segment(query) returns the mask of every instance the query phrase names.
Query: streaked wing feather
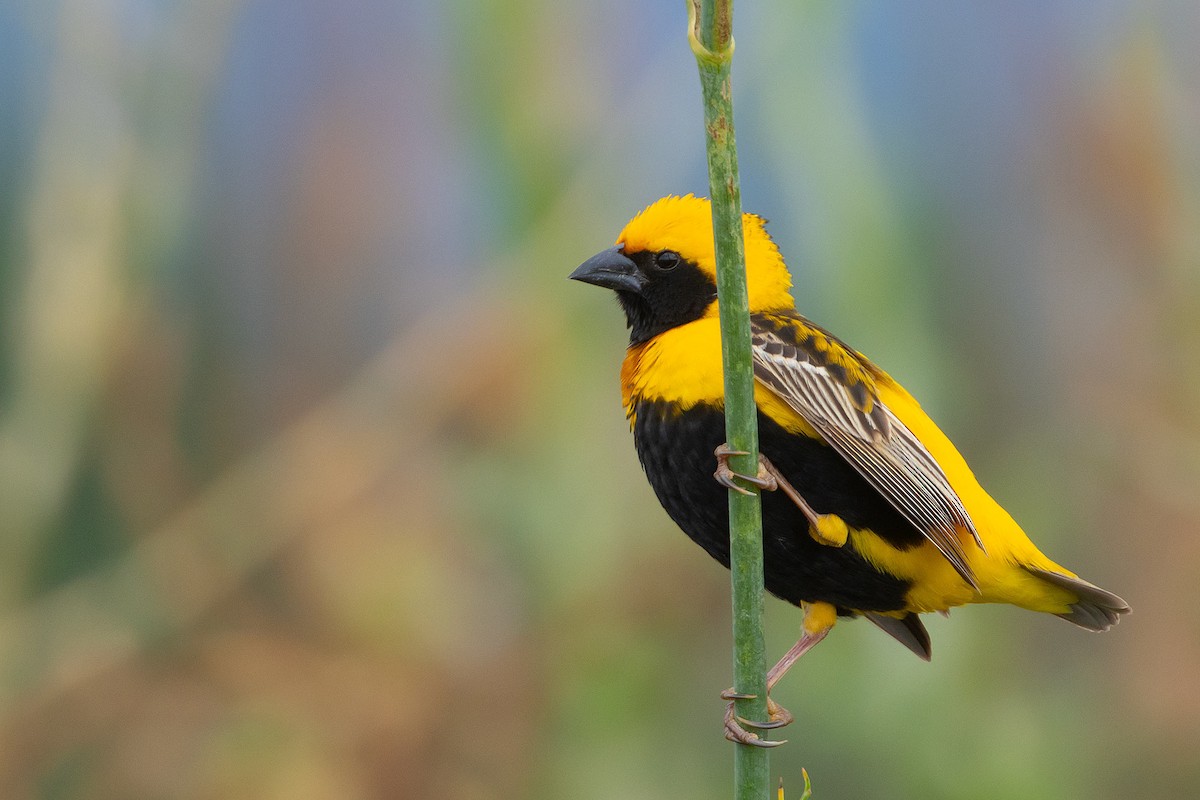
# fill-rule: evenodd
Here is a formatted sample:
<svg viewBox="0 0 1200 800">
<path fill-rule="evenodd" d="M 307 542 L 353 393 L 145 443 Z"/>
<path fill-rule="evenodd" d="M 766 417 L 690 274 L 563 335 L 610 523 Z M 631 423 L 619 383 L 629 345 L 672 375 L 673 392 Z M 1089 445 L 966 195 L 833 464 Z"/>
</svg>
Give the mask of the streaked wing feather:
<svg viewBox="0 0 1200 800">
<path fill-rule="evenodd" d="M 969 531 L 980 548 L 984 547 L 966 509 L 933 456 L 899 418 L 879 400 L 873 386 L 864 381 L 847 382 L 843 367 L 829 368 L 825 360 L 781 338 L 774 332 L 755 328 L 753 335 L 755 377 L 779 396 L 821 434 L 824 439 L 939 550 L 970 585 L 977 586 L 958 536 L 959 529 Z"/>
</svg>

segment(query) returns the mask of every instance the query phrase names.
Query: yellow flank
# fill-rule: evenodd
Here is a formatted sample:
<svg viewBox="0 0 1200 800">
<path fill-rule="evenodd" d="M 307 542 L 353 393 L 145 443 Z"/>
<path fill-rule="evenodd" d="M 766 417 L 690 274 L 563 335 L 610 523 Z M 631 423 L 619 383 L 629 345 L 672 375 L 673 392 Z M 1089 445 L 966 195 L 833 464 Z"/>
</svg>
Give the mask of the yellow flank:
<svg viewBox="0 0 1200 800">
<path fill-rule="evenodd" d="M 947 610 L 952 607 L 972 602 L 978 602 L 982 599 L 963 579 L 932 543 L 927 542 L 907 551 L 898 550 L 871 531 L 851 528 L 849 534 L 850 545 L 878 570 L 914 582 L 907 595 L 906 611 L 922 612 Z M 976 570 L 975 575 L 983 590 L 986 579 Z M 972 562 L 973 569 L 978 565 Z"/>
</svg>

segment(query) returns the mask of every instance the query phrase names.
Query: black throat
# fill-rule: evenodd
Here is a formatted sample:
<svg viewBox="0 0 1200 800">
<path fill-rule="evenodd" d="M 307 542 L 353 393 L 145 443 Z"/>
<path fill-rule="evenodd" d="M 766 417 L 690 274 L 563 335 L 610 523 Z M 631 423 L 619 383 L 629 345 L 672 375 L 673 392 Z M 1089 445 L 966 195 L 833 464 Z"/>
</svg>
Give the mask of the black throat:
<svg viewBox="0 0 1200 800">
<path fill-rule="evenodd" d="M 701 318 L 717 297 L 716 283 L 697 266 L 690 262 L 684 262 L 669 273 L 653 276 L 639 293 L 621 291 L 615 292 L 625 313 L 630 331 L 630 345 L 641 344 L 666 331 Z M 630 256 L 646 272 L 650 272 L 640 260 L 652 258 L 652 253 L 637 253 Z"/>
</svg>

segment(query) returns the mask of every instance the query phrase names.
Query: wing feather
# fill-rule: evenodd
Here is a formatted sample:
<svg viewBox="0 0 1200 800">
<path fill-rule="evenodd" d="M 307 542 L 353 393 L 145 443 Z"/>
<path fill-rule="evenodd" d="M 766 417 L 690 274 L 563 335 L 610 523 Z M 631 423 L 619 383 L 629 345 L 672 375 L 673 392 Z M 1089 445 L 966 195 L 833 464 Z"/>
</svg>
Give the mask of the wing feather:
<svg viewBox="0 0 1200 800">
<path fill-rule="evenodd" d="M 921 442 L 879 398 L 872 377 L 864 370 L 849 369 L 829 352 L 841 344 L 830 338 L 819 347 L 806 346 L 814 337 L 790 336 L 757 324 L 752 332 L 755 377 L 801 415 L 829 444 L 940 551 L 968 583 L 978 588 L 958 535 L 961 529 L 970 533 L 981 550 L 983 545 L 969 514 L 940 466 Z M 847 360 L 855 357 L 850 350 L 836 354 Z"/>
</svg>

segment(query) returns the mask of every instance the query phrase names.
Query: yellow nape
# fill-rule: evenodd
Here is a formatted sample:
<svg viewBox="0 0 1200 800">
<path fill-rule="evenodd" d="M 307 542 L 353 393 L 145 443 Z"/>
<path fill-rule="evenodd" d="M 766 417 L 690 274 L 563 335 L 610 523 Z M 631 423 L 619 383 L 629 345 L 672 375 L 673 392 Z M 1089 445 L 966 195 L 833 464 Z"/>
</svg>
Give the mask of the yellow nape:
<svg viewBox="0 0 1200 800">
<path fill-rule="evenodd" d="M 689 194 L 684 196 L 667 196 L 651 204 L 626 225 L 616 243 L 624 246 L 626 252 L 673 250 L 716 279 L 711 205 L 708 199 Z M 791 278 L 777 247 L 765 229 L 765 220 L 753 214 L 743 214 L 743 228 L 749 307 L 752 312 L 787 310 L 795 307 L 790 292 Z M 708 312 L 715 316 L 716 304 Z"/>
</svg>

